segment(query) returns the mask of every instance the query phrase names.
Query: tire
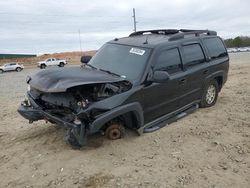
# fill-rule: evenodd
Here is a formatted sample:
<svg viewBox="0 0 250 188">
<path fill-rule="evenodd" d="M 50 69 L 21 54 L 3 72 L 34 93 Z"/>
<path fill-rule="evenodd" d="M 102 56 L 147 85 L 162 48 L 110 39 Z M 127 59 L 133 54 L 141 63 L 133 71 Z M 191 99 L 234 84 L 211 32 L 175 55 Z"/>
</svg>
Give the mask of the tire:
<svg viewBox="0 0 250 188">
<path fill-rule="evenodd" d="M 206 85 L 204 90 L 203 93 L 201 100 L 200 105 L 202 108 L 209 107 L 213 106 L 216 102 L 218 97 L 219 88 L 218 86 L 218 82 L 215 80 L 210 81 L 207 85 Z"/>
<path fill-rule="evenodd" d="M 17 67 L 16 70 L 18 72 L 20 72 L 22 69 L 19 67 Z"/>
<path fill-rule="evenodd" d="M 0 70 L 0 74 L 4 72 L 1 68 Z"/>
<path fill-rule="evenodd" d="M 73 132 L 73 129 L 68 129 L 66 133 L 65 138 L 66 142 L 73 146 L 77 147 L 81 147 L 81 146 L 78 141 Z"/>
<path fill-rule="evenodd" d="M 124 137 L 125 133 L 125 129 L 123 125 L 121 123 L 117 122 L 112 122 L 107 128 L 105 131 L 105 134 L 108 139 L 112 140 L 116 140 L 121 138 Z"/>
<path fill-rule="evenodd" d="M 46 65 L 45 64 L 41 64 L 40 67 L 41 69 L 45 69 L 46 67 Z"/>
<path fill-rule="evenodd" d="M 59 67 L 64 67 L 64 63 L 62 62 L 60 62 Z"/>
</svg>

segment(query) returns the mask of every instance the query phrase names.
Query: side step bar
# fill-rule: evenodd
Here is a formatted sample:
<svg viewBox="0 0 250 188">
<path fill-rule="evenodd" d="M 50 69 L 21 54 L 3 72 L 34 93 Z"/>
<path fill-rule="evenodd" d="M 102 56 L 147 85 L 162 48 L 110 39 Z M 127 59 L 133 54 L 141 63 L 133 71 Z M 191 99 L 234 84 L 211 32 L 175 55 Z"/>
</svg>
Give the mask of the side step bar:
<svg viewBox="0 0 250 188">
<path fill-rule="evenodd" d="M 191 104 L 186 106 L 174 112 L 163 116 L 155 120 L 154 121 L 147 124 L 143 127 L 142 126 L 142 130 L 139 130 L 140 132 L 145 133 L 150 133 L 160 129 L 170 124 L 171 123 L 176 121 L 182 118 L 196 110 L 199 106 L 198 103 L 193 103 Z"/>
</svg>

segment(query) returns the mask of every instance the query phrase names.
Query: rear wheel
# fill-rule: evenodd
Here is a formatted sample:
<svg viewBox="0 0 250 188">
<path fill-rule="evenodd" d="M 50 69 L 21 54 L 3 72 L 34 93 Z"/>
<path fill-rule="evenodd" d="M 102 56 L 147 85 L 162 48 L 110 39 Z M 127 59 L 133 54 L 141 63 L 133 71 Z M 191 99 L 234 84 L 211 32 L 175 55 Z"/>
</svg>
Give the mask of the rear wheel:
<svg viewBox="0 0 250 188">
<path fill-rule="evenodd" d="M 218 84 L 216 80 L 213 80 L 209 82 L 206 86 L 204 90 L 204 93 L 203 93 L 200 105 L 202 107 L 208 107 L 212 106 L 216 103 L 218 95 L 218 93 L 219 89 Z"/>
<path fill-rule="evenodd" d="M 20 72 L 22 69 L 19 67 L 17 67 L 16 70 L 18 72 Z"/>
<path fill-rule="evenodd" d="M 45 69 L 46 67 L 46 65 L 45 64 L 41 64 L 40 67 L 41 69 Z"/>
<path fill-rule="evenodd" d="M 64 67 L 64 63 L 62 62 L 60 62 L 59 67 Z"/>
</svg>

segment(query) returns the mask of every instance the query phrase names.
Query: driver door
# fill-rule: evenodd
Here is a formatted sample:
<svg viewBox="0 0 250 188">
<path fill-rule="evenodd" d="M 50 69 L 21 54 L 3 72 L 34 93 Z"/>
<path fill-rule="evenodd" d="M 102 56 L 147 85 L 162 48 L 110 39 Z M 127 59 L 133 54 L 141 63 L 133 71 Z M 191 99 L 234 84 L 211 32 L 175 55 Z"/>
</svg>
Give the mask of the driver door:
<svg viewBox="0 0 250 188">
<path fill-rule="evenodd" d="M 52 62 L 51 59 L 47 59 L 46 64 L 48 65 L 46 66 L 51 66 Z"/>
<path fill-rule="evenodd" d="M 169 79 L 163 83 L 153 83 L 145 87 L 143 92 L 144 94 L 144 99 L 143 103 L 145 123 L 150 122 L 164 115 L 172 112 L 180 108 L 180 101 L 182 97 L 183 93 L 183 88 L 186 87 L 186 79 L 183 71 L 181 58 L 178 46 L 173 48 L 167 49 L 162 50 L 157 56 L 155 65 L 153 67 L 153 71 L 158 70 L 167 71 L 170 75 Z"/>
<path fill-rule="evenodd" d="M 5 64 L 4 69 L 4 71 L 10 71 L 11 69 L 11 65 L 9 64 Z"/>
</svg>

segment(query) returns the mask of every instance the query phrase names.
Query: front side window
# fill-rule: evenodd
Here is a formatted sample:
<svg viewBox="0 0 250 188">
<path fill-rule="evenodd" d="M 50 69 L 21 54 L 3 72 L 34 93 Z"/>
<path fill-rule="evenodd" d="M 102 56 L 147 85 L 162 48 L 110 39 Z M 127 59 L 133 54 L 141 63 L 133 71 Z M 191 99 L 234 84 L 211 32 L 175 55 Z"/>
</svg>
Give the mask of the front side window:
<svg viewBox="0 0 250 188">
<path fill-rule="evenodd" d="M 200 45 L 201 44 L 189 44 L 191 45 L 187 45 L 183 46 L 183 49 L 185 60 L 184 64 L 189 67 L 192 66 L 200 64 L 205 62 L 205 57 L 202 49 Z"/>
<path fill-rule="evenodd" d="M 204 39 L 204 43 L 208 50 L 209 55 L 211 59 L 216 59 L 218 58 L 227 56 L 227 52 L 225 47 L 224 46 L 222 42 L 219 38 L 206 38 L 208 39 Z"/>
<path fill-rule="evenodd" d="M 158 57 L 157 60 L 156 64 L 154 68 L 156 70 L 162 70 L 166 71 L 170 74 L 173 74 L 177 72 L 181 71 L 181 61 L 179 52 L 178 48 L 174 48 L 172 49 L 166 50 L 162 52 L 161 53 Z"/>
</svg>

